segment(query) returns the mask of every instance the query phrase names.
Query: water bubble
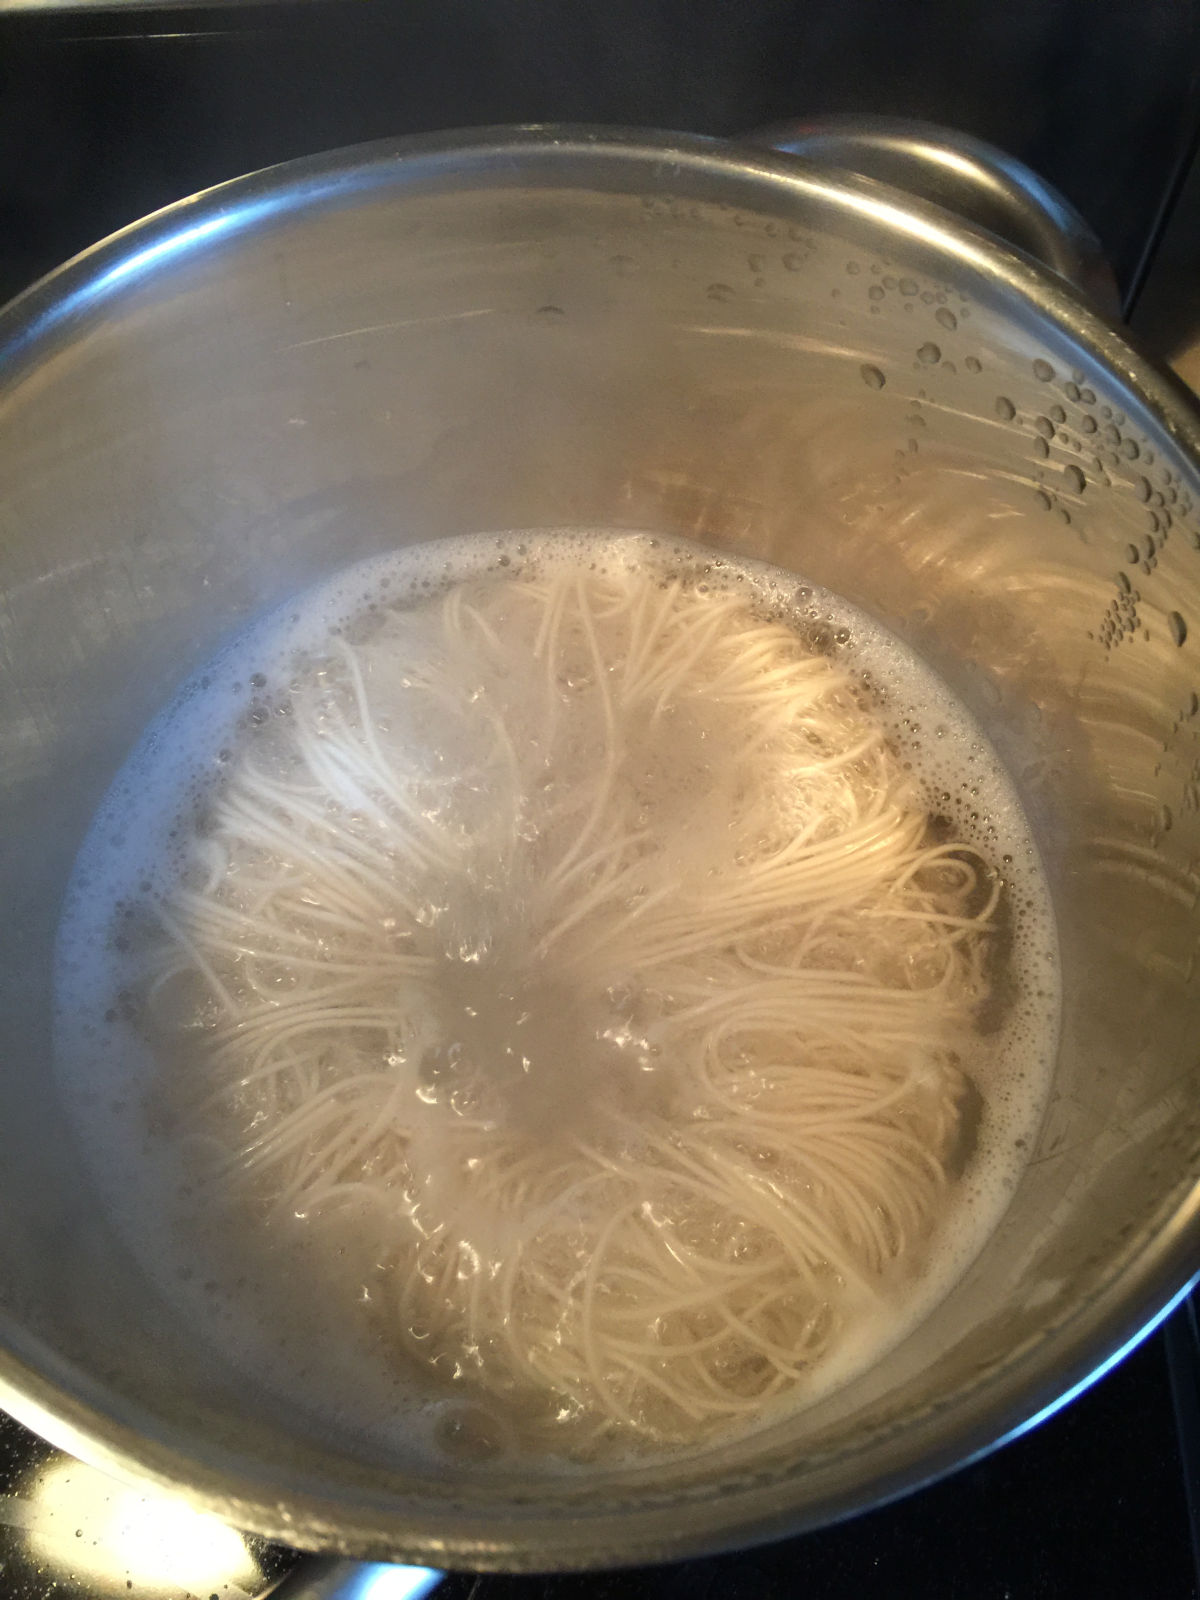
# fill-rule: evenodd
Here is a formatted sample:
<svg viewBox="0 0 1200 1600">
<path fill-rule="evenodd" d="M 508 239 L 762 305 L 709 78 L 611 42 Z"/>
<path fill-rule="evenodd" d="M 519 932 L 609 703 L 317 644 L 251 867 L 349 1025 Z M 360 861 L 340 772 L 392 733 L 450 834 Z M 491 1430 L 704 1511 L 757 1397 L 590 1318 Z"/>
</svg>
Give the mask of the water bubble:
<svg viewBox="0 0 1200 1600">
<path fill-rule="evenodd" d="M 1044 460 L 1048 458 L 1049 454 L 1049 446 L 1046 440 L 1039 436 L 1035 436 L 1032 442 L 1034 453 L 1037 458 Z"/>
<path fill-rule="evenodd" d="M 1168 616 L 1168 623 L 1173 640 L 1177 646 L 1182 646 L 1187 638 L 1187 624 L 1182 615 L 1177 611 L 1171 611 Z"/>
<path fill-rule="evenodd" d="M 927 341 L 918 348 L 917 355 L 918 359 L 922 364 L 931 365 L 937 364 L 941 359 L 941 351 L 939 346 L 931 341 Z"/>
<path fill-rule="evenodd" d="M 1086 414 L 1080 418 L 1079 425 L 1082 432 L 1090 435 L 1096 433 L 1097 429 L 1097 424 L 1095 418 L 1088 414 Z"/>
<path fill-rule="evenodd" d="M 1149 502 L 1152 493 L 1151 486 L 1147 478 L 1141 477 L 1135 481 L 1134 488 L 1135 493 L 1138 499 L 1144 503 Z"/>
<path fill-rule="evenodd" d="M 1063 385 L 1063 391 L 1067 398 L 1074 402 L 1078 402 L 1081 397 L 1081 392 L 1077 384 L 1073 381 L 1069 381 Z"/>
<path fill-rule="evenodd" d="M 786 252 L 781 259 L 786 270 L 796 272 L 803 269 L 806 257 L 800 252 Z"/>
<path fill-rule="evenodd" d="M 493 1459 L 504 1450 L 505 1442 L 504 1432 L 497 1419 L 481 1408 L 470 1406 L 448 1407 L 438 1419 L 434 1432 L 437 1445 L 448 1456 L 465 1462 L 481 1462 Z"/>
<path fill-rule="evenodd" d="M 1050 382 L 1055 376 L 1054 368 L 1044 358 L 1036 358 L 1032 364 L 1032 369 L 1035 376 L 1040 382 Z"/>
<path fill-rule="evenodd" d="M 1086 487 L 1086 479 L 1082 470 L 1077 465 L 1069 464 L 1064 468 L 1064 477 L 1069 488 L 1073 489 L 1077 494 L 1082 494 Z"/>
<path fill-rule="evenodd" d="M 1138 459 L 1140 452 L 1139 446 L 1134 439 L 1127 437 L 1121 440 L 1120 453 L 1128 460 L 1134 460 Z"/>
<path fill-rule="evenodd" d="M 899 292 L 906 297 L 911 297 L 918 294 L 919 287 L 916 281 L 910 278 L 904 278 L 899 281 Z"/>
<path fill-rule="evenodd" d="M 886 377 L 880 368 L 870 364 L 863 364 L 860 368 L 860 375 L 868 387 L 877 390 L 882 389 L 886 383 Z"/>
<path fill-rule="evenodd" d="M 881 302 L 884 298 L 884 290 L 878 285 L 872 285 L 868 291 L 868 295 L 869 299 L 875 302 Z"/>
<path fill-rule="evenodd" d="M 965 360 L 964 364 L 967 371 L 973 374 L 979 374 L 982 370 L 982 364 L 978 358 L 974 356 L 968 356 Z"/>
<path fill-rule="evenodd" d="M 1054 432 L 1054 426 L 1048 417 L 1042 416 L 1038 416 L 1034 422 L 1034 427 L 1041 436 L 1048 441 L 1053 438 Z"/>
<path fill-rule="evenodd" d="M 1063 424 L 1066 420 L 1066 414 L 1064 408 L 1056 404 L 1049 408 L 1048 415 L 1052 422 L 1059 425 Z"/>
<path fill-rule="evenodd" d="M 957 318 L 954 313 L 947 308 L 941 307 L 935 313 L 935 320 L 943 327 L 950 331 L 956 330 L 958 325 Z"/>
<path fill-rule="evenodd" d="M 1016 415 L 1016 408 L 1013 402 L 1008 397 L 1001 395 L 995 399 L 995 413 L 1002 421 L 1012 421 Z"/>
<path fill-rule="evenodd" d="M 1044 490 L 1039 489 L 1035 491 L 1035 499 L 1041 508 L 1048 511 L 1052 508 L 1052 501 L 1050 495 Z"/>
<path fill-rule="evenodd" d="M 727 302 L 735 297 L 735 291 L 733 287 L 723 282 L 714 282 L 708 286 L 706 293 L 709 299 L 720 302 Z"/>
</svg>

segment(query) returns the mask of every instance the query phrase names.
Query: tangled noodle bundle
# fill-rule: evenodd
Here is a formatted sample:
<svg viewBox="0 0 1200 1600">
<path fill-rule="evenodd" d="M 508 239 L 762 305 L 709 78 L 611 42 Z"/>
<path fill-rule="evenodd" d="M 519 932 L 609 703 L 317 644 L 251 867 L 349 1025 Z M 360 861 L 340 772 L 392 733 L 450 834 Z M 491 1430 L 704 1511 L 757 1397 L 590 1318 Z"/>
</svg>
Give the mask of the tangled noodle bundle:
<svg viewBox="0 0 1200 1600">
<path fill-rule="evenodd" d="M 972 848 L 934 832 L 916 784 L 852 676 L 734 588 L 616 562 L 480 577 L 331 637 L 326 655 L 303 662 L 266 728 L 241 742 L 177 888 L 163 899 L 148 1000 L 167 1032 L 177 1028 L 181 995 L 202 996 L 187 1020 L 198 1052 L 192 1126 L 223 1150 L 222 1182 L 245 1184 L 261 1206 L 314 1219 L 351 1208 L 381 1241 L 374 1301 L 399 1351 L 475 1391 L 519 1405 L 540 1424 L 568 1420 L 587 1435 L 658 1444 L 701 1439 L 794 1392 L 861 1309 L 915 1265 L 944 1204 L 964 1085 L 958 1062 L 984 987 L 985 937 L 999 890 Z"/>
</svg>

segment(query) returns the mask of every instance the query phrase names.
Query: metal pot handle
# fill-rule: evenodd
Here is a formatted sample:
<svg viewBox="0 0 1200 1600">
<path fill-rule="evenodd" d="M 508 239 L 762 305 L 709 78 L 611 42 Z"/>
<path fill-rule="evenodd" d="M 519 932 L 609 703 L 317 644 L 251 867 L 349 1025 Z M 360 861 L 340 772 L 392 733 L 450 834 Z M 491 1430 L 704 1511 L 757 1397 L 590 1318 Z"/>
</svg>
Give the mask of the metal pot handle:
<svg viewBox="0 0 1200 1600">
<path fill-rule="evenodd" d="M 1114 274 L 1093 231 L 1079 213 L 1053 188 L 1020 161 L 976 137 L 924 121 L 869 115 L 837 115 L 775 124 L 755 131 L 741 141 L 798 155 L 812 162 L 881 181 L 916 198 L 929 201 L 1025 252 L 1080 289 L 1105 315 L 1120 316 L 1120 303 Z"/>
</svg>

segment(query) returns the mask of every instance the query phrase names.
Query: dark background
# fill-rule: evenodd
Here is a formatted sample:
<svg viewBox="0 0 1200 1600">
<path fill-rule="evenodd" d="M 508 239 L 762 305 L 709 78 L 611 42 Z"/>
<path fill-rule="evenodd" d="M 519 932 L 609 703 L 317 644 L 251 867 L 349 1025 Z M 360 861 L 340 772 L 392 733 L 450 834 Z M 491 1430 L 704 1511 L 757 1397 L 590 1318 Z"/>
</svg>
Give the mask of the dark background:
<svg viewBox="0 0 1200 1600">
<path fill-rule="evenodd" d="M 374 137 L 490 123 L 561 120 L 619 123 L 728 135 L 786 117 L 855 110 L 933 118 L 981 135 L 1024 158 L 1069 197 L 1097 229 L 1127 287 L 1136 287 L 1147 250 L 1192 150 L 1197 124 L 1197 11 L 1189 0 L 567 0 L 303 0 L 290 4 L 154 9 L 127 6 L 0 8 L 0 298 L 116 227 L 199 188 L 276 161 Z"/>
<path fill-rule="evenodd" d="M 0 301 L 111 230 L 204 186 L 280 160 L 376 137 L 490 123 L 557 120 L 635 124 L 728 135 L 793 116 L 857 110 L 929 118 L 977 133 L 1023 158 L 1071 199 L 1100 235 L 1140 328 L 1166 352 L 1180 351 L 1200 324 L 1200 179 L 1193 161 L 1200 122 L 1200 20 L 1192 0 L 614 0 L 300 0 L 296 3 L 171 8 L 15 6 L 0 0 Z M 840 1527 L 742 1555 L 641 1572 L 543 1579 L 451 1577 L 438 1593 L 446 1600 L 770 1600 L 915 1595 L 937 1600 L 1038 1600 L 1042 1597 L 1195 1596 L 1189 1499 L 1200 1485 L 1200 1363 L 1190 1307 L 1115 1372 L 1047 1424 L 944 1483 Z M 4 1530 L 5 1472 L 0 1472 L 0 1600 L 52 1593 L 55 1576 L 25 1564 L 15 1529 Z M 12 1423 L 0 1423 L 11 1471 L 42 1449 Z"/>
</svg>

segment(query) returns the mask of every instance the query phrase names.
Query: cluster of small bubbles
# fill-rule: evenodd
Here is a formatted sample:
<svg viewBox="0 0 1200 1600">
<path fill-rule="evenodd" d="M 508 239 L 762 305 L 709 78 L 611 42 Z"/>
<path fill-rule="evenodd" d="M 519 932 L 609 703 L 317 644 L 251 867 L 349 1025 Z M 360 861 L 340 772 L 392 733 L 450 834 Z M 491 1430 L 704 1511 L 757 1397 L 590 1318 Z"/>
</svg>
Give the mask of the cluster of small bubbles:
<svg viewBox="0 0 1200 1600">
<path fill-rule="evenodd" d="M 1119 571 L 1116 576 L 1117 594 L 1107 607 L 1097 631 L 1089 632 L 1088 637 L 1098 641 L 1108 653 L 1137 634 L 1141 626 L 1139 607 L 1141 598 L 1140 591 L 1135 588 L 1124 571 Z"/>
</svg>

